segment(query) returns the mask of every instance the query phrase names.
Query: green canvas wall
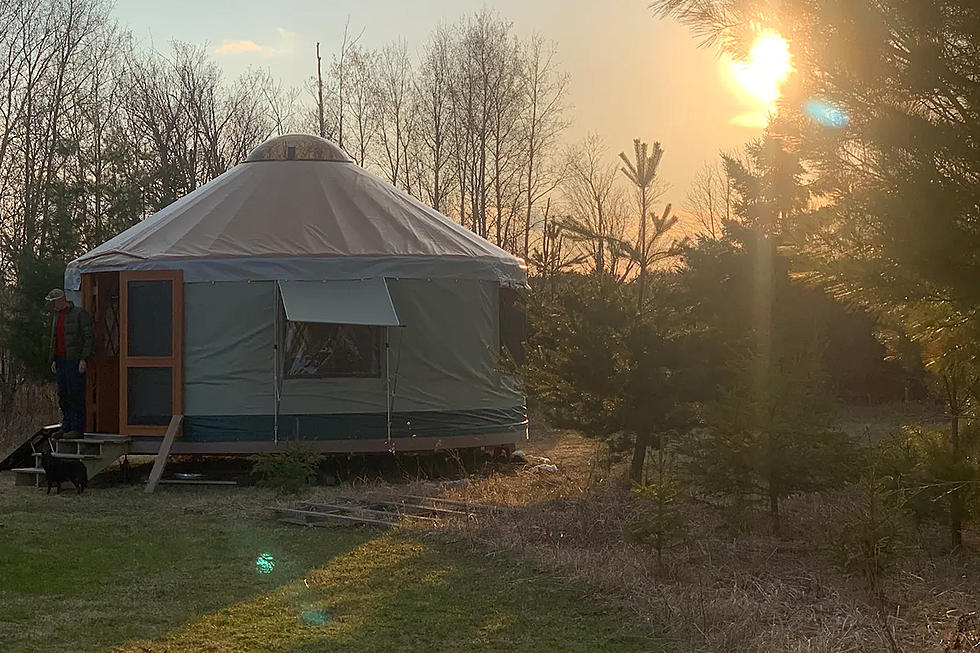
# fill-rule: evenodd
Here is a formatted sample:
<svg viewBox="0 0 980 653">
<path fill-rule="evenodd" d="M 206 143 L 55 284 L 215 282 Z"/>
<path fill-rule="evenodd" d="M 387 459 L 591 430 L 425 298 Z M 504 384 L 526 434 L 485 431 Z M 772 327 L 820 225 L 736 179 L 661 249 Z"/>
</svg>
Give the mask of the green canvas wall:
<svg viewBox="0 0 980 653">
<path fill-rule="evenodd" d="M 390 329 L 390 359 L 394 393 L 393 412 L 454 411 L 511 408 L 522 405 L 524 400 L 512 381 L 494 372 L 498 346 L 498 286 L 494 282 L 442 280 L 387 280 L 394 306 L 404 327 Z M 274 348 L 277 299 L 275 282 L 185 283 L 185 349 L 184 354 L 185 410 L 186 416 L 266 416 L 274 414 Z M 283 381 L 280 414 L 305 415 L 385 413 L 385 380 L 380 379 L 298 379 Z"/>
</svg>

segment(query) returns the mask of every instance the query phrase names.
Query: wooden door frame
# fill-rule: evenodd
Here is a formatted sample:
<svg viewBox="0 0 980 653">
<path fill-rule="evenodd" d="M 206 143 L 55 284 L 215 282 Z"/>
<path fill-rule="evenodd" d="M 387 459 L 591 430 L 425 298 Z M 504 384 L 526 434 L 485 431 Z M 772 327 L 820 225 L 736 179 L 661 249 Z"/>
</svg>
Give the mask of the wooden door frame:
<svg viewBox="0 0 980 653">
<path fill-rule="evenodd" d="M 106 322 L 106 316 L 112 304 L 111 290 L 114 289 L 118 302 L 119 282 L 119 271 L 82 273 L 80 289 L 82 307 L 92 319 L 95 342 L 86 374 L 86 432 L 119 433 L 119 350 L 119 304 L 114 309 L 115 326 Z M 113 328 L 116 335 L 114 350 L 112 346 Z M 115 396 L 108 400 L 110 394 Z"/>
<path fill-rule="evenodd" d="M 172 398 L 171 415 L 183 415 L 183 277 L 182 270 L 147 270 L 143 271 L 120 271 L 120 356 L 119 360 L 120 388 L 119 422 L 121 434 L 163 437 L 167 431 L 167 426 L 135 425 L 129 424 L 128 395 L 128 369 L 132 367 L 164 367 L 172 369 Z M 172 331 L 171 356 L 165 357 L 128 356 L 128 282 L 133 281 L 166 281 L 172 281 Z"/>
<path fill-rule="evenodd" d="M 97 308 L 94 293 L 95 285 L 94 280 L 89 274 L 82 274 L 80 284 L 81 307 L 91 318 L 93 325 L 93 356 L 97 354 L 98 344 L 96 338 L 96 318 Z M 97 406 L 95 401 L 97 377 L 88 370 L 87 371 L 85 399 L 85 431 L 93 430 L 96 419 Z"/>
</svg>

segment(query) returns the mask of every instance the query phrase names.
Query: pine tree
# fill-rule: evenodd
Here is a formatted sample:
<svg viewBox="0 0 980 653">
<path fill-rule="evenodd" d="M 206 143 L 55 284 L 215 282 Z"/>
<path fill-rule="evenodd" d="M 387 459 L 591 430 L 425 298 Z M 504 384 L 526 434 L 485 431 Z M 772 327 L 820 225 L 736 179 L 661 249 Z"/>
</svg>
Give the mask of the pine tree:
<svg viewBox="0 0 980 653">
<path fill-rule="evenodd" d="M 977 379 L 977 357 L 961 357 L 980 336 L 980 257 L 980 143 L 980 15 L 973 0 L 842 2 L 835 0 L 790 0 L 778 3 L 761 0 L 653 0 L 655 14 L 680 18 L 709 44 L 717 44 L 739 57 L 750 48 L 760 28 L 778 30 L 790 45 L 795 71 L 770 132 L 795 143 L 819 199 L 806 214 L 807 231 L 799 240 L 799 254 L 807 258 L 810 276 L 874 311 L 903 337 L 916 343 L 951 415 L 947 447 L 956 452 L 961 419 L 975 416 L 980 384 L 953 382 L 947 363 L 958 358 L 956 378 Z M 962 526 L 954 505 L 950 542 L 958 547 Z M 936 334 L 943 334 L 943 347 L 934 347 Z"/>
<path fill-rule="evenodd" d="M 648 320 L 636 320 L 633 289 L 605 276 L 571 275 L 557 299 L 540 294 L 528 300 L 530 336 L 526 345 L 527 359 L 520 373 L 530 400 L 544 409 L 554 426 L 578 429 L 588 437 L 606 440 L 619 450 L 633 449 L 630 478 L 638 483 L 642 478 L 646 450 L 651 443 L 658 444 L 663 433 L 686 431 L 692 420 L 689 402 L 701 387 L 697 343 L 673 311 L 670 285 L 663 275 L 656 277 L 657 313 Z"/>
</svg>

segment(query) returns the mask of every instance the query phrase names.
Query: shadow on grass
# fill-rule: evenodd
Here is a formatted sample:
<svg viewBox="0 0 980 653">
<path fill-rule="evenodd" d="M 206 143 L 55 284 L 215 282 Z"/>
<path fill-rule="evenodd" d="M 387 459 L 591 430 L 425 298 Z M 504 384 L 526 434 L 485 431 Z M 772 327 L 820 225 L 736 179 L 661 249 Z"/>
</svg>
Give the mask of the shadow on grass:
<svg viewBox="0 0 980 653">
<path fill-rule="evenodd" d="M 430 543 L 422 534 L 405 531 L 385 535 L 350 529 L 304 529 L 256 519 L 254 509 L 269 500 L 269 493 L 248 487 L 231 491 L 142 493 L 141 488 L 113 488 L 80 495 L 47 496 L 32 489 L 10 487 L 0 478 L 0 610 L 0 647 L 4 651 L 146 651 L 269 651 L 484 650 L 661 651 L 645 630 L 633 628 L 635 617 L 601 598 L 513 563 Z"/>
<path fill-rule="evenodd" d="M 47 497 L 28 488 L 2 488 L 0 502 L 0 604 L 0 648 L 4 651 L 102 651 L 137 637 L 157 637 L 198 617 L 235 602 L 252 599 L 302 576 L 308 570 L 354 548 L 371 535 L 350 530 L 331 533 L 293 528 L 255 520 L 241 520 L 187 513 L 169 497 L 160 495 L 144 498 L 139 489 Z M 261 555 L 267 554 L 276 562 L 268 570 L 258 563 Z"/>
<path fill-rule="evenodd" d="M 602 600 L 514 566 L 468 554 L 434 548 L 419 541 L 417 534 L 402 532 L 377 537 L 307 573 L 304 578 L 256 598 L 236 604 L 204 617 L 156 641 L 135 641 L 115 649 L 115 653 L 200 650 L 217 651 L 342 651 L 414 650 L 435 651 L 492 650 L 528 650 L 599 651 L 660 650 L 653 641 L 629 627 L 630 617 Z M 309 624 L 303 614 L 325 615 L 324 623 Z"/>
</svg>

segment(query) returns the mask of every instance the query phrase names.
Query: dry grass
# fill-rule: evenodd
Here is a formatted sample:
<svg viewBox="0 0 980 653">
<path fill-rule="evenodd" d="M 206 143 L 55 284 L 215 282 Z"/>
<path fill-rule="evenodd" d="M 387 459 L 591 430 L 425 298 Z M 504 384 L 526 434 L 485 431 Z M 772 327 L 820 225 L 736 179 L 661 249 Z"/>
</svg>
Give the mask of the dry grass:
<svg viewBox="0 0 980 653">
<path fill-rule="evenodd" d="M 853 499 L 851 491 L 795 497 L 784 504 L 784 531 L 780 537 L 769 536 L 763 515 L 725 515 L 703 505 L 688 504 L 688 537 L 670 552 L 668 573 L 659 576 L 649 552 L 623 541 L 624 528 L 636 518 L 639 508 L 624 479 L 624 468 L 593 443 L 572 432 L 539 431 L 524 449 L 530 455 L 549 457 L 558 466 L 559 472 L 534 472 L 529 464 L 487 464 L 461 484 L 424 480 L 423 462 L 408 459 L 366 466 L 343 488 L 310 488 L 301 498 L 325 501 L 352 494 L 434 494 L 453 499 L 509 507 L 475 519 L 446 522 L 433 537 L 494 557 L 511 558 L 516 554 L 532 566 L 560 578 L 588 585 L 594 593 L 628 605 L 639 623 L 664 634 L 683 651 L 796 652 L 862 652 L 949 653 L 980 649 L 980 536 L 968 532 L 966 550 L 953 556 L 946 551 L 943 528 L 926 525 L 912 531 L 911 546 L 899 569 L 885 583 L 882 602 L 875 599 L 861 580 L 843 576 L 828 548 L 828 524 L 838 523 Z M 264 505 L 291 502 L 297 498 L 255 488 L 242 488 L 227 492 L 167 489 L 180 497 L 184 514 L 269 519 Z M 871 410 L 851 420 L 854 435 L 880 426 L 880 414 Z M 462 466 L 450 464 L 447 476 L 467 476 Z"/>
<path fill-rule="evenodd" d="M 13 410 L 8 415 L 0 415 L 0 460 L 16 449 L 24 439 L 35 432 L 42 426 L 60 421 L 56 391 L 53 385 L 34 385 L 30 384 L 21 388 L 15 399 Z"/>
<path fill-rule="evenodd" d="M 549 458 L 558 465 L 559 473 L 531 471 L 531 465 L 491 466 L 462 486 L 422 481 L 408 487 L 374 486 L 374 491 L 437 493 L 449 498 L 511 507 L 480 519 L 447 524 L 443 536 L 491 554 L 517 554 L 558 576 L 590 585 L 603 594 L 619 598 L 632 606 L 641 621 L 661 630 L 684 651 L 831 652 L 896 651 L 922 653 L 980 650 L 980 563 L 976 533 L 970 533 L 968 550 L 952 556 L 942 550 L 942 529 L 925 526 L 914 532 L 910 550 L 899 571 L 886 581 L 881 602 L 876 600 L 861 581 L 841 574 L 829 549 L 827 527 L 849 506 L 850 492 L 802 496 L 785 502 L 784 531 L 779 538 L 766 534 L 766 522 L 757 515 L 727 516 L 703 505 L 688 505 L 688 538 L 671 552 L 668 573 L 658 577 L 651 554 L 623 540 L 624 527 L 636 518 L 638 507 L 624 480 L 623 465 L 611 463 L 596 445 L 569 431 L 539 433 L 524 451 Z"/>
<path fill-rule="evenodd" d="M 14 487 L 12 473 L 1 472 L 0 485 L 0 651 L 37 653 L 105 651 L 348 651 L 662 651 L 661 642 L 632 622 L 632 613 L 579 584 L 561 582 L 511 556 L 500 559 L 446 545 L 442 536 L 406 528 L 383 534 L 371 527 L 299 528 L 276 523 L 262 506 L 298 498 L 260 487 L 162 486 L 147 496 L 140 485 L 129 485 L 100 474 L 86 493 L 47 494 L 32 487 Z M 314 496 L 353 494 L 370 485 L 359 482 L 356 488 L 315 488 Z M 323 611 L 325 622 L 307 621 Z"/>
</svg>

